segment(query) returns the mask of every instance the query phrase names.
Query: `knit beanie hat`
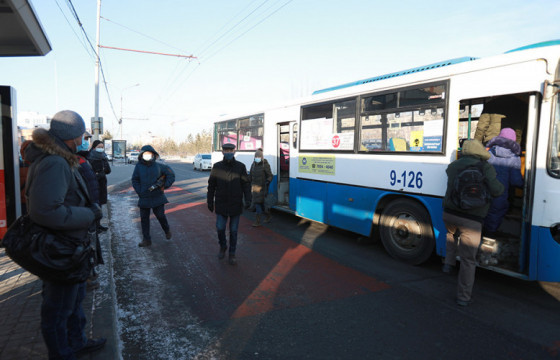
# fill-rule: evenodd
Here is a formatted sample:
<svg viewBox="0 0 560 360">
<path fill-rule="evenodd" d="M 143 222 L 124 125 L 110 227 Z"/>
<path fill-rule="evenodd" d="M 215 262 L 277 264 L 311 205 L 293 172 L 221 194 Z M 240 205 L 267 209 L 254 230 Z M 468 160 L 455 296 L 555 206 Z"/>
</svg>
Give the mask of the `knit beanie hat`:
<svg viewBox="0 0 560 360">
<path fill-rule="evenodd" d="M 98 140 L 95 140 L 92 144 L 91 149 L 97 148 L 96 147 L 100 144 L 102 144 L 102 141 Z"/>
<path fill-rule="evenodd" d="M 516 134 L 514 130 L 510 128 L 505 128 L 501 130 L 499 134 L 499 137 L 505 138 L 514 141 L 516 141 Z"/>
<path fill-rule="evenodd" d="M 73 111 L 68 110 L 64 110 L 59 112 L 54 115 L 51 121 L 50 126 L 49 133 L 53 136 L 63 141 L 77 138 L 81 136 L 85 133 L 85 125 L 84 121 L 81 116 L 77 113 Z"/>
<path fill-rule="evenodd" d="M 255 153 L 255 157 L 257 157 L 262 158 L 263 156 L 263 151 L 259 148 Z"/>
</svg>

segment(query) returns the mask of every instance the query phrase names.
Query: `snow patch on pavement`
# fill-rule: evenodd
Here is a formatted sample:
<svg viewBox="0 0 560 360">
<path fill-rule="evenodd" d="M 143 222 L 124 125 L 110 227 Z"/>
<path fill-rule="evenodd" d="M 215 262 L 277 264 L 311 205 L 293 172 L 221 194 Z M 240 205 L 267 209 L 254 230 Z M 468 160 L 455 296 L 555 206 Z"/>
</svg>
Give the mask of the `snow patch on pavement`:
<svg viewBox="0 0 560 360">
<path fill-rule="evenodd" d="M 122 345 L 122 359 L 220 359 L 225 357 L 219 352 L 220 345 L 216 335 L 201 326 L 199 320 L 184 306 L 177 306 L 181 303 L 171 286 L 161 276 L 160 271 L 168 266 L 167 260 L 162 253 L 153 248 L 149 249 L 139 248 L 138 244 L 142 238 L 139 222 L 139 213 L 136 207 L 137 197 L 133 190 L 118 194 L 110 194 L 112 242 L 113 266 L 113 273 L 116 291 L 117 311 L 117 326 Z M 152 221 L 152 228 L 160 225 Z"/>
</svg>

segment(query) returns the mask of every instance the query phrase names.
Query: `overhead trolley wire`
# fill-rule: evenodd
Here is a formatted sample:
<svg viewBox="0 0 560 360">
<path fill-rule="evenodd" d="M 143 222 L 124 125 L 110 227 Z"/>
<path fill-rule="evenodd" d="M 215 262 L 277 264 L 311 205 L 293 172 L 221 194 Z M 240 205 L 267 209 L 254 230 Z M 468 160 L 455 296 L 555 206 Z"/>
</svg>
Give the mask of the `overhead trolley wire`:
<svg viewBox="0 0 560 360">
<path fill-rule="evenodd" d="M 231 32 L 248 18 L 270 0 L 264 0 L 263 2 L 247 15 L 244 18 L 239 21 L 234 25 L 227 31 L 207 46 L 202 50 L 201 51 L 199 56 L 203 56 L 203 54 L 205 51 Z"/>
<path fill-rule="evenodd" d="M 90 57 L 92 57 L 92 60 L 95 60 L 95 53 L 92 54 L 90 51 L 91 51 L 87 46 L 83 38 L 78 35 L 78 34 L 72 26 L 68 18 L 59 3 L 58 0 L 54 0 L 57 6 L 68 24 L 70 28 L 80 43 L 84 48 Z"/>
<path fill-rule="evenodd" d="M 187 70 L 186 66 L 179 75 L 174 80 L 170 87 L 176 84 L 180 79 L 181 81 L 171 92 L 160 106 L 161 107 L 165 105 L 185 83 L 201 65 L 214 56 L 245 35 L 259 25 L 293 1 L 294 0 L 289 0 L 263 18 L 238 36 L 231 40 L 207 57 L 204 57 L 203 53 L 220 40 L 230 33 L 251 15 L 255 13 L 259 9 L 270 0 L 264 0 L 257 8 L 253 9 L 250 13 L 240 20 L 227 31 L 209 45 L 203 48 L 202 53 L 198 57 L 201 61 L 198 67 L 194 68 L 183 80 L 182 75 Z M 270 6 L 266 11 L 267 11 L 274 7 L 278 2 Z"/>
<path fill-rule="evenodd" d="M 130 31 L 138 34 L 154 41 L 160 43 L 169 47 L 180 51 L 185 52 L 184 50 L 167 43 L 157 39 L 153 37 L 138 31 L 109 19 L 102 16 L 100 16 L 100 18 L 115 25 L 119 26 L 126 29 Z"/>
<path fill-rule="evenodd" d="M 293 1 L 294 0 L 288 0 L 288 1 L 272 12 L 241 34 L 232 40 L 230 41 L 221 48 L 216 51 L 209 56 L 205 58 L 205 61 L 207 61 L 226 48 L 249 32 L 269 18 L 283 8 Z"/>
<path fill-rule="evenodd" d="M 208 44 L 202 47 L 200 51 L 195 52 L 198 56 L 199 60 L 201 55 L 220 40 L 230 33 L 259 9 L 270 0 L 265 0 L 248 14 L 238 21 L 225 32 L 213 41 L 211 39 L 221 33 L 225 28 L 254 4 L 259 0 L 255 0 L 245 7 L 234 16 L 227 21 L 224 25 L 207 40 Z M 166 91 L 170 94 L 158 108 L 164 106 L 193 74 L 198 68 L 200 64 L 184 77 L 182 76 L 190 67 L 191 63 L 190 62 L 181 69 L 178 75 L 172 78 L 173 80 L 167 86 L 167 81 L 164 88 L 173 89 Z M 152 105 L 152 107 L 161 99 L 166 92 L 165 90 L 163 90 L 158 96 Z"/>
<path fill-rule="evenodd" d="M 90 40 L 76 11 L 72 3 L 72 0 L 67 0 L 69 7 L 86 39 L 88 44 L 89 44 L 94 53 L 96 53 L 95 48 Z M 107 95 L 110 106 L 114 116 L 118 121 L 118 117 L 114 108 L 110 95 L 103 67 L 99 57 L 99 63 L 100 69 L 102 76 L 104 85 Z"/>
</svg>

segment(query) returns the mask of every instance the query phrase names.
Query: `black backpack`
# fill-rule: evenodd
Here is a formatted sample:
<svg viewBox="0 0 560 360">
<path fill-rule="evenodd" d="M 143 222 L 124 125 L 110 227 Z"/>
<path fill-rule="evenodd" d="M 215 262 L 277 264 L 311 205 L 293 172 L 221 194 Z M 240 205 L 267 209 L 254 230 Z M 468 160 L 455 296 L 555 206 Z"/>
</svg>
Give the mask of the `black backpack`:
<svg viewBox="0 0 560 360">
<path fill-rule="evenodd" d="M 453 203 L 461 209 L 466 210 L 474 209 L 483 207 L 488 204 L 491 198 L 487 182 L 484 173 L 483 168 L 484 164 L 481 160 L 475 164 L 468 166 L 458 173 L 454 180 L 453 189 L 451 196 Z"/>
</svg>

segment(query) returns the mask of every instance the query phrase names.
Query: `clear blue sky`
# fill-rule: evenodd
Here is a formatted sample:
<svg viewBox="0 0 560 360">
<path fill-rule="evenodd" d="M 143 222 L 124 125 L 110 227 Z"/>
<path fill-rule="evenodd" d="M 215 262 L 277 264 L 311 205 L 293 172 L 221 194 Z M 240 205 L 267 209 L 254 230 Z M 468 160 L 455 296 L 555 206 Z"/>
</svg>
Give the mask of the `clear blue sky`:
<svg viewBox="0 0 560 360">
<path fill-rule="evenodd" d="M 556 0 L 474 0 L 466 2 L 447 1 L 299 0 L 158 0 L 103 0 L 101 11 L 101 39 L 101 45 L 197 56 L 198 60 L 190 61 L 178 58 L 101 49 L 101 58 L 116 116 L 120 117 L 122 93 L 125 138 L 131 139 L 150 130 L 154 135 L 173 136 L 178 140 L 210 127 L 210 123 L 222 114 L 258 110 L 270 105 L 310 94 L 314 90 L 372 76 L 464 56 L 486 57 L 528 44 L 560 38 L 560 2 Z M 49 115 L 63 109 L 71 109 L 81 113 L 87 123 L 94 113 L 94 59 L 80 42 L 83 38 L 65 0 L 30 0 L 54 49 L 44 57 L 0 58 L 0 84 L 16 87 L 18 95 L 18 111 L 31 111 Z M 96 37 L 96 0 L 72 0 L 73 4 L 93 45 Z M 105 87 L 100 87 L 100 114 L 105 120 L 105 128 L 115 134 L 118 130 L 116 119 L 110 107 Z M 129 118 L 142 118 L 150 120 L 133 120 Z"/>
</svg>

